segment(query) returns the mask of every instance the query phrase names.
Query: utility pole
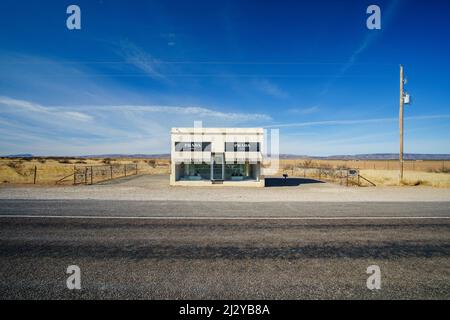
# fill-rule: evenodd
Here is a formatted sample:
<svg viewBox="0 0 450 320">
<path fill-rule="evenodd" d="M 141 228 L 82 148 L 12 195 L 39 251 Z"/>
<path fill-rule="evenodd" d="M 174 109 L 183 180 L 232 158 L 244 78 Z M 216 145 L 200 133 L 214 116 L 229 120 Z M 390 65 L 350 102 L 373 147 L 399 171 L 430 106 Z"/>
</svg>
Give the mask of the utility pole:
<svg viewBox="0 0 450 320">
<path fill-rule="evenodd" d="M 404 77 L 403 67 L 404 66 L 400 65 L 400 89 L 399 112 L 399 124 L 400 138 L 400 142 L 399 159 L 400 169 L 399 182 L 401 183 L 403 179 L 403 175 L 404 163 L 403 154 L 404 122 L 404 105 L 407 105 L 411 103 L 411 98 L 408 93 L 404 91 L 404 87 L 407 83 L 406 77 Z"/>
<path fill-rule="evenodd" d="M 399 120 L 400 142 L 399 159 L 400 171 L 399 182 L 401 183 L 403 179 L 403 127 L 404 129 L 403 120 L 404 116 L 403 115 L 403 104 L 404 100 L 403 87 L 404 83 L 403 78 L 403 67 L 404 66 L 400 65 L 400 90 L 399 111 Z"/>
</svg>

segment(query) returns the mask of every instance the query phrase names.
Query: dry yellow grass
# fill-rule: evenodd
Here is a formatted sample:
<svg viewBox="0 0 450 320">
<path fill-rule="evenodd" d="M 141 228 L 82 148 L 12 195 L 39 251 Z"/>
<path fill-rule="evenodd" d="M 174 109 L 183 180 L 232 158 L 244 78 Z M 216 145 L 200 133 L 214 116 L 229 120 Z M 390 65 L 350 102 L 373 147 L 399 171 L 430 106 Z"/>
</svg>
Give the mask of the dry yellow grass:
<svg viewBox="0 0 450 320">
<path fill-rule="evenodd" d="M 136 159 L 132 158 L 104 159 L 69 159 L 65 158 L 57 159 L 47 159 L 43 158 L 39 159 L 0 159 L 0 183 L 7 184 L 7 183 L 16 184 L 29 184 L 34 182 L 34 169 L 36 166 L 36 184 L 54 184 L 59 180 L 74 173 L 74 165 L 78 168 L 103 165 L 106 166 L 112 165 L 114 166 L 126 164 L 137 164 L 139 174 L 156 174 L 169 173 L 170 167 L 168 159 Z M 69 183 L 73 182 L 73 176 L 68 178 L 62 183 Z"/>
<path fill-rule="evenodd" d="M 404 177 L 401 185 L 412 186 L 422 185 L 435 187 L 446 188 L 450 188 L 450 173 L 419 172 L 421 171 L 404 171 Z M 376 185 L 389 186 L 394 186 L 399 185 L 399 172 L 395 170 L 361 170 L 360 174 L 376 184 Z"/>
<path fill-rule="evenodd" d="M 430 172 L 433 171 L 444 171 L 448 170 L 448 161 L 406 161 L 403 181 L 399 184 L 399 178 L 398 161 L 387 161 L 383 160 L 377 161 L 353 161 L 331 160 L 284 159 L 280 161 L 280 169 L 278 174 L 286 173 L 292 176 L 304 176 L 304 171 L 300 168 L 304 167 L 339 168 L 351 168 L 360 169 L 360 174 L 378 186 L 396 186 L 400 185 L 407 186 L 416 186 L 420 185 L 444 188 L 450 188 L 450 173 L 438 172 Z M 319 178 L 314 170 L 310 171 L 306 171 L 306 177 Z M 389 170 L 385 169 L 370 169 L 374 167 L 377 168 L 390 168 Z M 360 180 L 363 184 L 367 184 L 364 180 Z M 353 185 L 355 179 L 351 179 Z M 322 179 L 327 177 L 322 175 Z"/>
<path fill-rule="evenodd" d="M 61 158 L 57 159 L 8 159 L 2 158 L 0 162 L 0 184 L 32 184 L 34 179 L 34 167 L 37 167 L 37 184 L 54 184 L 63 177 L 69 176 L 64 183 L 69 184 L 73 182 L 73 176 L 69 177 L 74 172 L 74 166 L 80 167 L 106 165 L 138 164 L 138 174 L 170 174 L 170 161 L 166 159 L 138 159 L 134 158 L 98 159 Z M 394 162 L 378 161 L 351 161 L 329 160 L 281 159 L 279 174 L 287 173 L 291 176 L 303 176 L 305 171 L 297 168 L 305 166 L 331 168 L 343 167 L 352 168 L 359 168 L 361 175 L 380 186 L 393 186 L 398 185 L 398 172 L 395 168 Z M 450 173 L 444 173 L 426 172 L 425 170 L 439 170 L 448 166 L 444 161 L 421 161 L 417 164 L 406 166 L 402 185 L 414 186 L 421 185 L 446 188 L 450 187 Z M 378 168 L 383 166 L 391 168 L 391 170 L 381 169 L 370 169 L 373 167 Z M 416 172 L 409 169 L 414 167 Z M 421 168 L 425 171 L 416 171 Z"/>
<path fill-rule="evenodd" d="M 324 167 L 336 168 L 339 167 L 344 167 L 363 170 L 369 169 L 378 170 L 399 170 L 399 160 L 334 160 L 300 159 L 280 159 L 281 166 L 294 166 L 299 167 L 303 166 Z M 431 172 L 450 170 L 450 160 L 404 160 L 404 170 L 411 171 L 433 171 Z"/>
</svg>

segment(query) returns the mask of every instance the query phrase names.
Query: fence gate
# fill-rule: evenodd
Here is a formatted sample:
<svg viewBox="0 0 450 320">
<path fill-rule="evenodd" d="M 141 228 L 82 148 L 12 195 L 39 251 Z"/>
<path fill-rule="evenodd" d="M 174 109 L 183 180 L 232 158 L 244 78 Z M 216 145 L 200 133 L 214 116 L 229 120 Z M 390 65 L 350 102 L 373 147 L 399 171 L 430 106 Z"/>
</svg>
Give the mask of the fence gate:
<svg viewBox="0 0 450 320">
<path fill-rule="evenodd" d="M 74 178 L 73 183 L 74 185 L 83 184 L 93 184 L 99 182 L 132 175 L 138 175 L 138 168 L 137 164 L 114 164 L 110 165 L 106 165 L 84 166 L 74 166 Z"/>
</svg>

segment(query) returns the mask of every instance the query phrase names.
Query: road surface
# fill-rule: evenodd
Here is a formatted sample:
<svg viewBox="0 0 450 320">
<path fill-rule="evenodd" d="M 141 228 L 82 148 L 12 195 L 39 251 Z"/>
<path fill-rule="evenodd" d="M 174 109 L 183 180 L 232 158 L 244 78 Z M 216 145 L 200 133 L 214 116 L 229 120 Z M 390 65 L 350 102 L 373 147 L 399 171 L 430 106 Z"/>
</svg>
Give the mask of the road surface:
<svg viewBox="0 0 450 320">
<path fill-rule="evenodd" d="M 160 299 L 365 299 L 450 298 L 450 202 L 351 203 L 272 202 L 268 203 L 202 202 L 63 200 L 0 200 L 0 298 L 63 299 L 117 298 Z M 68 290 L 66 286 L 66 270 L 69 265 L 78 265 L 81 270 L 81 290 Z M 381 290 L 368 290 L 366 268 L 371 265 L 378 265 L 381 270 Z"/>
</svg>

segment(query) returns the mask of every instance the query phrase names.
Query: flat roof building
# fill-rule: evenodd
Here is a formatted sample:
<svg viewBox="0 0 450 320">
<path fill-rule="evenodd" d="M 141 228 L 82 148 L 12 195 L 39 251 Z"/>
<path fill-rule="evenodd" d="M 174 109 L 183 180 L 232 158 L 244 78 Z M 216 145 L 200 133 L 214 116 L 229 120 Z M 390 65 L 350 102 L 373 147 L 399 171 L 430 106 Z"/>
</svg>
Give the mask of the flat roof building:
<svg viewBox="0 0 450 320">
<path fill-rule="evenodd" d="M 212 128 L 195 127 L 191 128 L 171 128 L 171 166 L 170 185 L 198 186 L 213 185 L 254 186 L 264 186 L 264 179 L 261 174 L 264 145 L 264 128 Z"/>
</svg>

